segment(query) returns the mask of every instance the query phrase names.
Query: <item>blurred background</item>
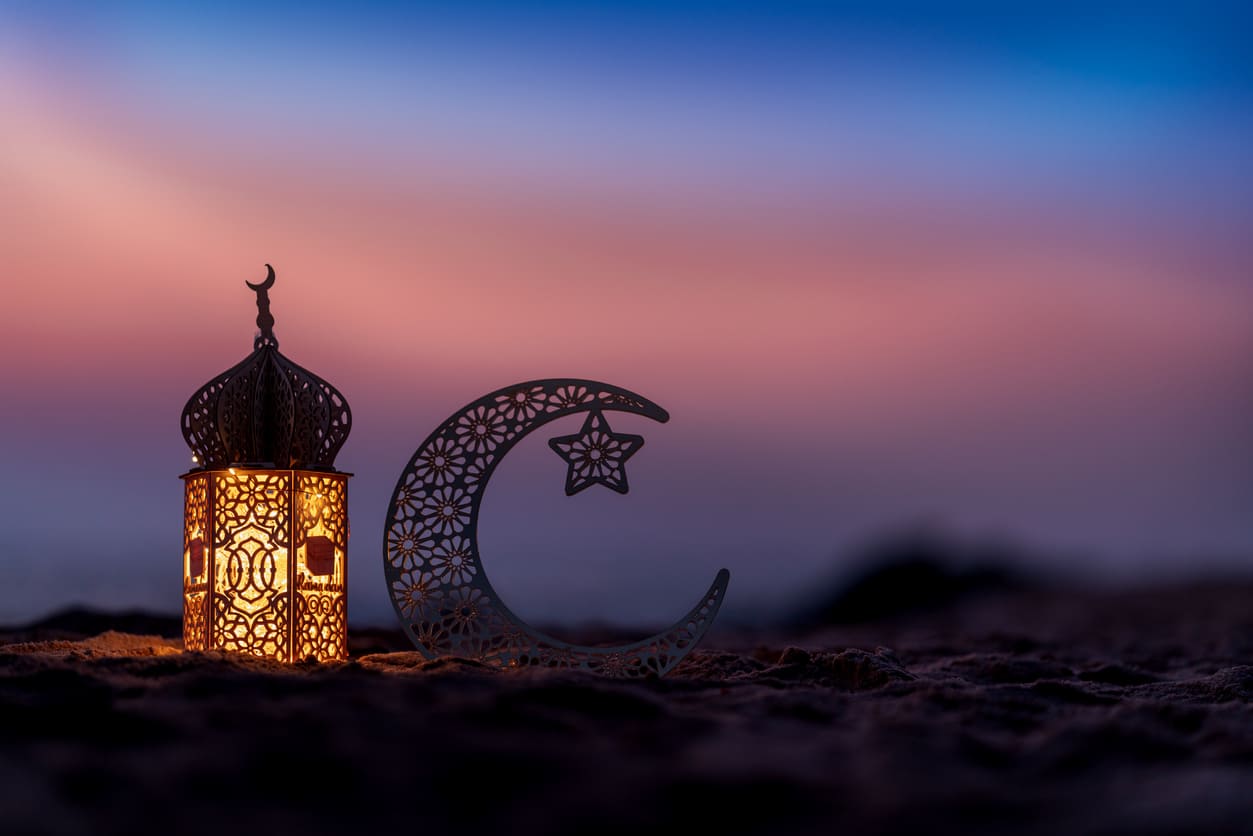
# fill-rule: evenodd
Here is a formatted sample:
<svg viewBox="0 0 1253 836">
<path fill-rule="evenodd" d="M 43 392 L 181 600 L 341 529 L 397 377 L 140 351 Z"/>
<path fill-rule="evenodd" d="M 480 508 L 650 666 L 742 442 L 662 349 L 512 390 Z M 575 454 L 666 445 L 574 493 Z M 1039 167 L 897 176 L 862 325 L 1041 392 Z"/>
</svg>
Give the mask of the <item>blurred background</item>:
<svg viewBox="0 0 1253 836">
<path fill-rule="evenodd" d="M 629 467 L 632 493 L 562 494 L 565 467 L 537 434 L 508 457 L 486 496 L 480 534 L 486 570 L 511 607 L 530 621 L 668 621 L 694 603 L 720 566 L 732 569 L 727 618 L 761 619 L 856 567 L 869 545 L 903 530 L 992 551 L 1012 568 L 1118 584 L 1248 569 L 1253 552 L 1253 69 L 1249 14 L 1238 5 L 703 2 L 356 3 L 329 10 L 298 4 L 217 4 L 194 12 L 164 3 L 9 2 L 0 8 L 0 621 L 24 620 L 73 603 L 174 612 L 180 607 L 181 482 L 191 463 L 177 424 L 187 396 L 251 351 L 255 297 L 243 286 L 277 267 L 272 309 L 284 353 L 341 388 L 354 409 L 354 431 L 336 463 L 351 472 L 350 614 L 357 624 L 392 623 L 380 562 L 385 511 L 397 476 L 426 434 L 469 400 L 522 379 L 580 376 L 630 387 L 671 410 L 669 425 L 615 417 L 613 427 L 648 439 Z"/>
</svg>

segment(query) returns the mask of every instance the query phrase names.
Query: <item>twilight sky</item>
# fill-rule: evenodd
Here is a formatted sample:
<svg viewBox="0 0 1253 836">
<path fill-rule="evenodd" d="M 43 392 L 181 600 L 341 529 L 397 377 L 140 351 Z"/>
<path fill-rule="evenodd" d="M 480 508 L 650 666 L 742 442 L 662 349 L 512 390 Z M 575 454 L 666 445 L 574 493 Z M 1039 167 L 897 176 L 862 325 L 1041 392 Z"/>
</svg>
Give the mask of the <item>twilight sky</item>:
<svg viewBox="0 0 1253 836">
<path fill-rule="evenodd" d="M 277 267 L 272 309 L 284 353 L 336 384 L 354 407 L 354 431 L 336 463 L 351 472 L 350 611 L 355 622 L 390 622 L 380 560 L 385 505 L 403 465 L 428 432 L 465 403 L 509 383 L 540 377 L 583 376 L 633 388 L 671 410 L 669 425 L 614 417 L 614 429 L 645 434 L 647 445 L 629 464 L 632 493 L 563 495 L 564 464 L 535 436 L 510 455 L 486 496 L 480 542 L 495 588 L 526 619 L 671 620 L 696 600 L 721 565 L 733 570 L 726 613 L 752 614 L 839 570 L 859 543 L 902 526 L 933 522 L 964 538 L 1003 537 L 1057 557 L 1057 566 L 1120 579 L 1244 565 L 1253 557 L 1253 66 L 1250 15 L 1235 4 L 1039 4 L 841 4 L 678 1 L 663 3 L 348 4 L 330 13 L 286 4 L 220 4 L 194 13 L 151 3 L 0 5 L 0 565 L 0 622 L 32 617 L 69 603 L 178 610 L 182 472 L 191 464 L 177 424 L 188 395 L 251 351 L 255 305 L 243 283 Z"/>
</svg>

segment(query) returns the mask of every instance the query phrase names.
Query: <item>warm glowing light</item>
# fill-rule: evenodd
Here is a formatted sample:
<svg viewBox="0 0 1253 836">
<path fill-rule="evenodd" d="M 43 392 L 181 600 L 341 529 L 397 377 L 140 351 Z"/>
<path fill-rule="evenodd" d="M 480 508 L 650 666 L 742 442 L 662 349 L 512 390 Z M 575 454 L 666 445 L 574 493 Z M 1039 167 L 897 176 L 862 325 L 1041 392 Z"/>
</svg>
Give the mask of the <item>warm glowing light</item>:
<svg viewBox="0 0 1253 836">
<path fill-rule="evenodd" d="M 225 471 L 200 471 L 185 475 L 184 644 L 187 650 L 227 650 L 286 662 L 313 657 L 320 660 L 347 658 L 346 625 L 347 474 L 291 470 L 230 468 Z"/>
</svg>

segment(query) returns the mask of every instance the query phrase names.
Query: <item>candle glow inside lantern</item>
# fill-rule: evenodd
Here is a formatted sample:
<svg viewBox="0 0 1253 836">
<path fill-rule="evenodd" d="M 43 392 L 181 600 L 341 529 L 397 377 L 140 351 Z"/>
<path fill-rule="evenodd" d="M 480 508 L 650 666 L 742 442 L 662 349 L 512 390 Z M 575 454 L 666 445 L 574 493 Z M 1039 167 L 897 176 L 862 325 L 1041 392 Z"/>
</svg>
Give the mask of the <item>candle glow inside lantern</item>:
<svg viewBox="0 0 1253 836">
<path fill-rule="evenodd" d="M 182 414 L 182 430 L 197 466 L 184 475 L 183 633 L 185 650 L 227 650 L 283 661 L 346 659 L 347 474 L 334 469 L 333 460 L 349 434 L 352 416 L 345 398 L 328 383 L 280 354 L 269 309 L 268 289 L 274 285 L 274 272 L 270 267 L 265 282 L 247 285 L 257 293 L 259 334 L 252 355 L 200 388 L 189 400 Z"/>
</svg>

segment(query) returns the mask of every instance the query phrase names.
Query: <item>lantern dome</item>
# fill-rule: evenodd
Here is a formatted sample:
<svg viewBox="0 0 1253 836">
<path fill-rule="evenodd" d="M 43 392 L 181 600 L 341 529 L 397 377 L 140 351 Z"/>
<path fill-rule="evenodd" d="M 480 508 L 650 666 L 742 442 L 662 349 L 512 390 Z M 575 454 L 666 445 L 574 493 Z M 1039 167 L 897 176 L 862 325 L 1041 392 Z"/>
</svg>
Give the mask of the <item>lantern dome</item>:
<svg viewBox="0 0 1253 836">
<path fill-rule="evenodd" d="M 207 382 L 189 399 L 182 413 L 181 429 L 199 470 L 221 469 L 237 465 L 261 467 L 334 470 L 334 459 L 349 434 L 352 415 L 344 396 L 329 383 L 280 354 L 273 331 L 274 319 L 270 313 L 268 291 L 275 282 L 274 269 L 267 264 L 267 278 L 261 284 L 246 283 L 257 295 L 259 335 L 255 339 L 253 352 L 243 361 Z"/>
</svg>

